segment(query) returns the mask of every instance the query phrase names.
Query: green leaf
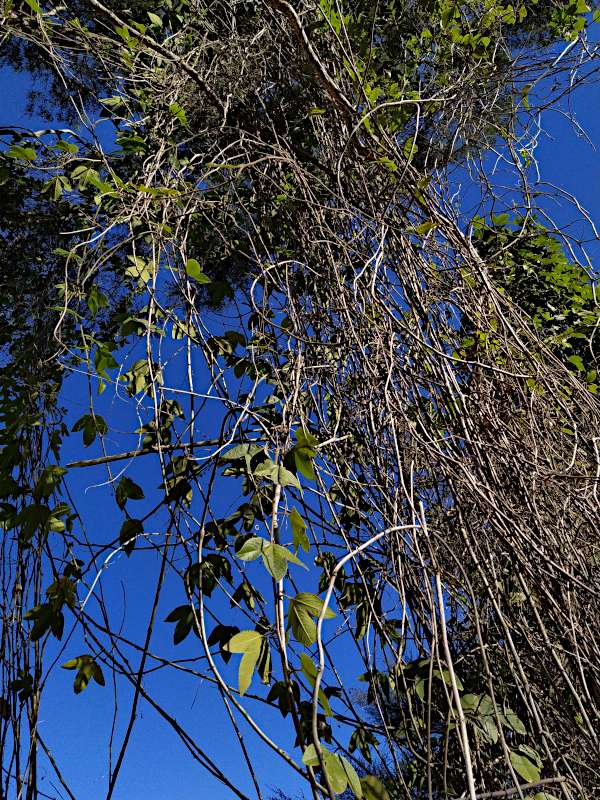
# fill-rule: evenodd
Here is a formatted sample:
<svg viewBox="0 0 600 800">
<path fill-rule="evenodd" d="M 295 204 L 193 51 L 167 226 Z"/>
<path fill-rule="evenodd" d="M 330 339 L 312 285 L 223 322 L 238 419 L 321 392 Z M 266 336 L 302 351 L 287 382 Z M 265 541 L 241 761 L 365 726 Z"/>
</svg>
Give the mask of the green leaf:
<svg viewBox="0 0 600 800">
<path fill-rule="evenodd" d="M 308 553 L 310 545 L 306 531 L 307 526 L 299 513 L 295 507 L 293 507 L 289 516 L 292 528 L 293 536 L 293 545 L 295 550 L 297 551 L 301 548 Z"/>
<path fill-rule="evenodd" d="M 318 671 L 316 666 L 310 657 L 305 653 L 300 653 L 300 659 L 303 673 L 307 679 L 310 685 L 314 688 Z M 332 716 L 333 714 L 329 701 L 324 691 L 320 688 L 319 693 L 319 701 L 327 716 Z"/>
<path fill-rule="evenodd" d="M 55 465 L 50 465 L 43 470 L 35 486 L 34 495 L 38 498 L 49 498 L 61 483 L 63 476 L 68 472 L 65 468 Z"/>
<path fill-rule="evenodd" d="M 276 574 L 274 570 L 269 570 L 276 580 L 281 580 L 287 572 L 288 564 L 290 562 L 302 567 L 308 569 L 294 554 L 281 545 L 275 544 L 271 544 L 263 554 L 263 561 L 268 569 L 267 559 L 272 560 L 278 564 L 285 563 L 285 567 L 278 566 Z"/>
<path fill-rule="evenodd" d="M 223 647 L 226 651 L 234 653 L 243 653 L 238 672 L 238 683 L 240 695 L 244 695 L 250 685 L 254 671 L 260 656 L 263 643 L 263 638 L 261 634 L 256 631 L 241 631 L 233 636 L 232 639 Z"/>
<path fill-rule="evenodd" d="M 85 665 L 77 672 L 74 683 L 74 690 L 76 694 L 81 693 L 87 686 L 92 676 L 92 665 Z"/>
<path fill-rule="evenodd" d="M 7 152 L 8 156 L 16 160 L 21 160 L 29 162 L 33 162 L 37 157 L 37 153 L 33 148 L 14 145 Z"/>
<path fill-rule="evenodd" d="M 147 359 L 143 358 L 136 361 L 128 372 L 123 375 L 121 379 L 128 382 L 128 392 L 132 397 L 142 391 L 146 391 L 150 395 L 152 382 L 151 375 L 150 366 Z M 157 364 L 152 366 L 155 370 L 154 377 L 160 382 L 163 380 Z"/>
<path fill-rule="evenodd" d="M 415 143 L 415 139 L 411 135 L 405 142 L 403 148 L 403 153 L 406 158 L 410 161 L 418 152 L 418 148 Z"/>
<path fill-rule="evenodd" d="M 106 373 L 106 369 L 115 368 L 119 366 L 107 344 L 98 344 L 97 348 L 94 355 L 94 364 L 98 374 L 103 377 L 108 377 Z"/>
<path fill-rule="evenodd" d="M 422 235 L 426 235 L 430 232 L 437 227 L 437 223 L 429 220 L 426 220 L 414 229 L 417 234 Z"/>
<path fill-rule="evenodd" d="M 154 270 L 153 265 L 148 262 L 144 259 L 138 256 L 129 255 L 128 260 L 132 263 L 125 270 L 125 274 L 131 278 L 138 281 L 138 284 L 142 286 L 151 281 L 154 275 Z"/>
<path fill-rule="evenodd" d="M 251 458 L 259 453 L 262 449 L 259 445 L 253 444 L 241 444 L 233 447 L 221 455 L 221 462 L 232 462 L 238 460 L 245 460 L 249 468 L 250 460 Z"/>
<path fill-rule="evenodd" d="M 268 571 L 277 582 L 285 576 L 288 567 L 285 548 L 275 544 L 267 544 L 263 549 L 262 555 L 264 565 Z"/>
<path fill-rule="evenodd" d="M 371 762 L 372 758 L 370 750 L 370 746 L 377 746 L 377 741 L 372 733 L 368 729 L 361 725 L 359 725 L 352 733 L 349 744 L 349 752 L 352 753 L 358 748 L 366 761 Z"/>
<path fill-rule="evenodd" d="M 252 537 L 247 540 L 237 552 L 235 556 L 244 561 L 251 561 L 257 559 L 262 554 L 263 548 L 267 542 L 260 537 Z"/>
<path fill-rule="evenodd" d="M 167 622 L 177 622 L 173 635 L 173 642 L 176 646 L 185 639 L 192 630 L 196 631 L 195 624 L 195 615 L 193 607 L 189 605 L 184 605 L 176 608 L 169 614 L 165 620 Z"/>
<path fill-rule="evenodd" d="M 534 782 L 540 780 L 541 772 L 540 768 L 535 764 L 526 756 L 514 751 L 510 751 L 510 760 L 513 767 L 520 777 L 529 782 Z"/>
<path fill-rule="evenodd" d="M 361 779 L 360 781 L 363 792 L 363 797 L 367 800 L 390 800 L 390 797 L 385 786 L 379 779 L 372 775 L 368 775 Z"/>
<path fill-rule="evenodd" d="M 425 679 L 421 677 L 416 680 L 414 684 L 414 689 L 415 693 L 420 700 L 424 702 L 425 692 Z"/>
<path fill-rule="evenodd" d="M 106 193 L 111 192 L 113 185 L 102 180 L 97 170 L 86 164 L 80 164 L 71 171 L 71 177 L 77 181 L 80 189 L 84 189 L 89 186 L 93 186 L 101 192 Z"/>
<path fill-rule="evenodd" d="M 228 663 L 232 655 L 229 651 L 225 649 L 226 645 L 239 630 L 237 627 L 223 625 L 221 624 L 217 624 L 207 639 L 209 647 L 218 644 L 220 653 L 225 663 Z"/>
<path fill-rule="evenodd" d="M 172 103 L 169 107 L 170 113 L 179 120 L 179 121 L 184 127 L 188 125 L 187 117 L 185 111 L 179 103 Z M 203 278 L 207 278 L 204 275 Z"/>
<path fill-rule="evenodd" d="M 141 487 L 131 479 L 126 476 L 122 476 L 116 490 L 116 502 L 121 509 L 123 510 L 128 500 L 142 500 L 145 496 Z"/>
<path fill-rule="evenodd" d="M 348 779 L 347 774 L 340 760 L 339 756 L 324 749 L 323 751 L 325 766 L 325 770 L 332 789 L 337 794 L 341 794 L 346 790 L 348 783 Z"/>
<path fill-rule="evenodd" d="M 390 172 L 394 173 L 399 170 L 398 164 L 394 161 L 386 157 L 377 159 L 377 163 L 379 163 L 386 167 Z"/>
<path fill-rule="evenodd" d="M 296 468 L 300 473 L 310 480 L 316 480 L 312 459 L 317 455 L 317 447 L 318 441 L 314 435 L 302 429 L 300 429 L 295 432 L 297 443 L 292 451 Z"/>
<path fill-rule="evenodd" d="M 163 26 L 163 22 L 161 18 L 156 14 L 152 12 L 147 12 L 147 14 L 152 24 L 157 27 L 161 27 Z"/>
<path fill-rule="evenodd" d="M 580 356 L 576 355 L 571 355 L 566 360 L 573 365 L 578 372 L 585 372 L 585 367 L 583 361 Z"/>
<path fill-rule="evenodd" d="M 177 607 L 171 611 L 167 617 L 165 618 L 165 622 L 177 622 L 185 616 L 190 612 L 190 605 L 183 605 Z"/>
<path fill-rule="evenodd" d="M 318 617 L 320 614 L 323 607 L 323 601 L 316 595 L 309 593 L 301 592 L 294 598 L 292 602 L 305 608 L 313 616 Z M 324 616 L 325 619 L 330 619 L 336 617 L 335 613 L 329 607 Z"/>
<path fill-rule="evenodd" d="M 119 535 L 120 544 L 128 555 L 133 551 L 137 537 L 144 532 L 142 520 L 130 518 L 124 521 L 121 527 Z"/>
<path fill-rule="evenodd" d="M 316 751 L 315 744 L 309 744 L 306 748 L 303 754 L 302 759 L 302 763 L 308 766 L 316 766 L 320 763 Z"/>
<path fill-rule="evenodd" d="M 97 662 L 94 662 L 92 673 L 93 678 L 98 685 L 105 686 L 105 681 L 102 670 L 100 666 Z"/>
<path fill-rule="evenodd" d="M 347 788 L 349 780 L 349 774 L 342 763 L 339 756 L 331 752 L 321 745 L 321 751 L 326 773 L 332 788 L 336 794 L 341 794 Z M 303 754 L 302 763 L 308 766 L 319 766 L 319 759 L 314 744 L 308 745 Z M 356 797 L 362 797 L 361 793 Z"/>
<path fill-rule="evenodd" d="M 36 529 L 45 527 L 50 517 L 50 510 L 46 504 L 42 504 L 34 503 L 24 508 L 19 515 L 19 521 L 22 525 L 20 537 L 25 541 L 29 541 L 33 535 Z"/>
<path fill-rule="evenodd" d="M 294 636 L 299 643 L 309 646 L 315 642 L 317 637 L 317 632 L 316 625 L 311 616 L 302 606 L 295 607 L 292 600 L 288 613 L 288 625 L 291 629 Z"/>
<path fill-rule="evenodd" d="M 312 433 L 308 432 L 304 429 L 299 429 L 295 431 L 294 435 L 297 441 L 297 447 L 305 448 L 311 451 L 311 456 L 315 456 L 317 454 L 318 440 Z"/>
<path fill-rule="evenodd" d="M 197 340 L 197 334 L 195 329 L 191 322 L 183 322 L 180 320 L 173 320 L 172 329 L 172 339 L 178 340 L 186 337 L 193 340 Z"/>
<path fill-rule="evenodd" d="M 192 278 L 196 281 L 201 284 L 206 284 L 210 283 L 210 278 L 203 273 L 202 268 L 200 264 L 197 260 L 192 258 L 187 260 L 186 265 L 186 272 L 188 276 Z"/>
<path fill-rule="evenodd" d="M 529 758 L 541 771 L 542 765 L 542 761 L 540 756 L 538 752 L 530 746 L 525 744 L 521 744 L 517 749 L 518 750 Z"/>
<path fill-rule="evenodd" d="M 345 757 L 341 756 L 341 764 L 346 774 L 348 785 L 356 797 L 360 800 L 363 796 L 363 789 L 356 771 L 350 762 Z"/>
<path fill-rule="evenodd" d="M 316 640 L 316 625 L 313 619 L 319 616 L 323 607 L 323 602 L 318 596 L 305 592 L 301 592 L 294 597 L 290 602 L 288 612 L 288 628 L 291 628 L 293 634 L 298 642 L 307 646 L 313 644 Z M 330 619 L 335 617 L 335 613 L 328 608 L 325 614 L 325 619 Z"/>
<path fill-rule="evenodd" d="M 100 308 L 104 308 L 108 306 L 108 299 L 94 284 L 91 288 L 87 296 L 87 304 L 93 317 L 95 317 Z"/>
<path fill-rule="evenodd" d="M 105 686 L 105 681 L 102 670 L 100 666 L 91 655 L 85 654 L 63 663 L 62 668 L 70 670 L 78 670 L 74 682 L 74 690 L 76 694 L 81 693 L 87 686 L 92 677 L 100 686 Z"/>
<path fill-rule="evenodd" d="M 97 435 L 104 435 L 108 432 L 108 427 L 103 417 L 99 415 L 85 414 L 73 425 L 72 432 L 82 431 L 83 441 L 85 447 L 89 446 L 94 442 Z"/>
<path fill-rule="evenodd" d="M 522 735 L 526 735 L 526 729 L 523 723 L 514 711 L 509 708 L 505 708 L 502 716 L 506 722 L 507 726 L 517 733 Z"/>
<path fill-rule="evenodd" d="M 278 465 L 271 459 L 266 459 L 257 465 L 253 472 L 254 478 L 269 480 L 276 484 L 278 481 Z"/>
<path fill-rule="evenodd" d="M 260 633 L 254 630 L 248 630 L 244 631 L 240 631 L 233 636 L 224 647 L 225 650 L 231 653 L 243 653 L 256 647 L 259 647 L 263 637 Z"/>
<path fill-rule="evenodd" d="M 293 486 L 296 488 L 300 489 L 300 485 L 298 479 L 291 471 L 287 470 L 284 466 L 280 465 L 278 469 L 276 483 L 283 487 L 288 486 Z"/>
<path fill-rule="evenodd" d="M 274 545 L 282 554 L 286 559 L 289 562 L 302 567 L 305 569 L 309 568 L 292 552 L 286 548 L 280 545 Z"/>
<path fill-rule="evenodd" d="M 291 485 L 299 489 L 300 485 L 296 476 L 282 465 L 278 465 L 269 458 L 259 464 L 254 470 L 253 474 L 256 478 L 268 480 L 283 487 Z"/>
<path fill-rule="evenodd" d="M 106 106 L 115 108 L 123 104 L 123 98 L 119 96 L 110 96 L 112 97 L 99 98 L 98 102 Z"/>
<path fill-rule="evenodd" d="M 255 560 L 262 555 L 264 565 L 271 575 L 278 581 L 282 579 L 287 572 L 288 562 L 307 568 L 293 553 L 282 546 L 268 541 L 260 537 L 252 537 L 245 542 L 237 553 L 237 557 L 245 561 Z"/>
<path fill-rule="evenodd" d="M 316 480 L 315 469 L 313 465 L 312 460 L 303 450 L 294 450 L 294 461 L 296 465 L 296 469 L 310 481 Z"/>
<path fill-rule="evenodd" d="M 433 671 L 433 676 L 443 681 L 447 686 L 452 687 L 452 681 L 450 673 L 448 669 L 441 669 L 435 668 Z M 458 690 L 463 690 L 464 687 L 460 678 L 455 673 L 455 678 Z"/>
<path fill-rule="evenodd" d="M 42 638 L 46 632 L 51 631 L 56 638 L 60 640 L 62 637 L 64 626 L 64 617 L 61 610 L 55 608 L 53 604 L 49 603 L 44 603 L 29 610 L 25 615 L 25 620 L 33 620 L 34 624 L 31 629 L 29 634 L 30 640 L 35 642 Z"/>
<path fill-rule="evenodd" d="M 486 694 L 479 695 L 471 694 L 464 694 L 461 699 L 461 704 L 465 712 L 472 717 L 476 726 L 490 742 L 495 743 L 498 741 L 499 735 L 494 709 L 494 705 L 490 697 Z"/>
<path fill-rule="evenodd" d="M 269 646 L 266 639 L 263 638 L 263 640 L 259 654 L 259 657 L 257 665 L 257 670 L 263 683 L 267 685 L 270 683 L 271 677 L 271 659 Z"/>
</svg>

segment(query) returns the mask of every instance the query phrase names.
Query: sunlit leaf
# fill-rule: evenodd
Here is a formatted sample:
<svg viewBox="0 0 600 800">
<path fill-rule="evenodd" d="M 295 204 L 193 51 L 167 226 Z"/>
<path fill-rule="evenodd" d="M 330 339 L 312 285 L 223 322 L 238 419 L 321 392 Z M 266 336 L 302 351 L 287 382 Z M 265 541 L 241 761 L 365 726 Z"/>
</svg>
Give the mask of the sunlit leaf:
<svg viewBox="0 0 600 800">
<path fill-rule="evenodd" d="M 192 258 L 187 260 L 186 265 L 186 274 L 200 284 L 206 284 L 210 283 L 210 278 L 206 275 L 205 275 L 199 262 L 195 259 Z"/>
<path fill-rule="evenodd" d="M 290 513 L 290 518 L 293 534 L 293 546 L 297 552 L 301 547 L 305 552 L 309 552 L 310 545 L 306 531 L 306 524 L 295 507 L 293 507 Z"/>
</svg>

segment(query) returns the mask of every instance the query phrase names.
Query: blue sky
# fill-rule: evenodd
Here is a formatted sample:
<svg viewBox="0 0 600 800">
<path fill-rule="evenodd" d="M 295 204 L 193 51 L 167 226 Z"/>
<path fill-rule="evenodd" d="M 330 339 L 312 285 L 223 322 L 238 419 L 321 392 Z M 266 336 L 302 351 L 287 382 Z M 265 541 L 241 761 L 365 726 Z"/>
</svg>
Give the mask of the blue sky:
<svg viewBox="0 0 600 800">
<path fill-rule="evenodd" d="M 57 669 L 52 675 L 42 710 L 40 732 L 64 768 L 65 774 L 77 797 L 93 799 L 104 797 L 107 785 L 105 743 L 111 726 L 113 701 L 109 679 L 104 690 L 92 683 L 80 697 L 71 692 L 73 673 Z M 205 797 L 224 799 L 233 796 L 192 761 L 177 737 L 144 701 L 115 794 L 115 800 L 190 800 Z M 241 783 L 252 796 L 251 783 L 237 743 L 217 692 L 210 684 L 182 674 L 177 681 L 163 680 L 160 671 L 147 682 L 171 713 L 200 740 L 232 780 Z M 600 156 L 559 111 L 545 111 L 541 121 L 543 130 L 536 153 L 544 180 L 573 192 L 600 225 Z M 119 615 L 123 605 L 122 581 L 136 589 L 128 592 L 125 628 L 147 617 L 158 561 L 152 551 L 138 552 L 131 558 L 119 555 L 101 579 L 108 601 Z M 117 535 L 122 519 L 107 486 L 98 485 L 107 479 L 103 469 L 72 471 L 69 479 L 74 495 L 84 499 L 81 512 L 91 538 L 97 541 Z M 46 122 L 28 117 L 24 111 L 29 78 L 5 71 L 0 76 L 3 103 L 0 109 L 0 125 L 15 124 L 35 128 L 48 127 Z M 170 576 L 163 595 L 152 650 L 183 658 L 199 651 L 193 635 L 175 650 L 171 641 L 173 626 L 161 622 L 172 608 L 185 602 L 181 584 Z M 266 789 L 280 787 L 293 794 L 300 784 L 291 771 L 263 745 L 256 742 L 242 722 L 242 728 Z M 572 105 L 579 123 L 593 142 L 600 144 L 600 86 L 596 83 L 577 91 Z M 109 390 L 97 402 L 112 428 L 126 428 L 132 411 Z M 87 390 L 81 376 L 69 380 L 64 394 L 70 404 L 70 423 L 87 410 Z M 272 737 L 286 745 L 287 725 L 283 730 L 277 714 L 258 708 L 257 716 Z M 576 219 L 576 211 L 565 202 L 547 204 L 558 224 L 565 225 Z M 151 489 L 157 473 L 147 460 L 127 473 Z M 64 458 L 82 458 L 79 434 L 72 437 L 65 445 Z M 127 690 L 120 695 L 121 718 L 115 742 L 118 749 L 127 715 Z M 128 449 L 136 444 L 114 433 L 107 443 L 112 450 Z M 85 651 L 83 643 L 72 640 L 65 650 L 64 660 Z M 216 429 L 219 414 L 201 420 L 208 437 Z M 600 241 L 588 243 L 588 251 L 598 268 L 600 261 Z M 236 656 L 225 673 L 235 682 Z M 223 510 L 228 508 L 230 497 L 224 494 L 219 499 Z M 51 768 L 46 766 L 47 784 L 54 780 Z M 97 454 L 91 447 L 90 458 Z"/>
</svg>

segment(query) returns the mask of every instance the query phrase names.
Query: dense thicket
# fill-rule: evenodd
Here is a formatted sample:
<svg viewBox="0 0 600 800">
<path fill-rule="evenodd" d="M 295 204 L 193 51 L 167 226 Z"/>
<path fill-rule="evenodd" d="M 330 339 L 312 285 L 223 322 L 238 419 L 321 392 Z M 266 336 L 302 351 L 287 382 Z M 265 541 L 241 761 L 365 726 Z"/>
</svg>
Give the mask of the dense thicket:
<svg viewBox="0 0 600 800">
<path fill-rule="evenodd" d="M 59 665 L 74 671 L 74 692 L 111 691 L 115 723 L 107 735 L 107 800 L 115 795 L 141 707 L 151 709 L 179 736 L 185 751 L 233 796 L 263 798 L 271 770 L 255 760 L 248 738 L 260 740 L 314 799 L 350 792 L 359 798 L 593 798 L 600 789 L 599 547 L 597 349 L 598 308 L 593 275 L 580 243 L 547 221 L 532 132 L 541 113 L 596 76 L 597 48 L 586 36 L 594 11 L 581 1 L 397 0 L 377 4 L 313 1 L 110 3 L 88 0 L 54 8 L 28 0 L 3 5 L 3 64 L 35 75 L 31 106 L 48 117 L 49 130 L 2 129 L 0 258 L 2 265 L 1 465 L 3 646 L 1 720 L 4 797 L 41 798 L 40 767 L 51 769 L 69 797 L 78 796 L 43 716 L 45 690 L 62 680 Z M 154 672 L 170 683 L 189 675 L 222 703 L 249 777 L 227 769 L 232 749 L 184 722 L 162 697 Z M 90 513 L 79 473 L 86 471 L 115 515 Z M 111 586 L 110 565 L 126 560 L 125 601 Z M 184 656 L 160 643 L 165 623 Z M 462 202 L 464 185 L 479 197 L 477 212 Z"/>
</svg>

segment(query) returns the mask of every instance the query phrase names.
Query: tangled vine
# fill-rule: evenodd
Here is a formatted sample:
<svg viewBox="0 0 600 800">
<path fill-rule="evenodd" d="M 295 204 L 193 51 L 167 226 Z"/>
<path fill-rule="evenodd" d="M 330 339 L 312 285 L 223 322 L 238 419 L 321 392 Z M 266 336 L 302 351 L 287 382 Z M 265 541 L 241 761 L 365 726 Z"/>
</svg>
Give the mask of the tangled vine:
<svg viewBox="0 0 600 800">
<path fill-rule="evenodd" d="M 4 128 L 0 167 L 5 197 L 2 395 L 2 797 L 41 798 L 40 763 L 54 772 L 61 792 L 74 799 L 68 764 L 57 762 L 42 719 L 44 690 L 73 669 L 75 693 L 111 680 L 116 701 L 109 740 L 106 800 L 114 796 L 141 707 L 149 707 L 176 733 L 190 756 L 235 797 L 263 797 L 270 785 L 247 740 L 261 741 L 315 800 L 350 792 L 358 798 L 519 798 L 591 800 L 600 793 L 600 502 L 600 411 L 597 390 L 599 308 L 584 243 L 552 222 L 541 199 L 550 195 L 535 157 L 542 113 L 596 78 L 598 47 L 586 33 L 593 9 L 580 2 L 329 2 L 164 0 L 156 6 L 83 1 L 54 8 L 29 0 L 4 4 L 1 20 L 7 64 L 38 70 L 47 82 L 46 113 L 69 121 L 38 132 Z M 152 681 L 156 671 L 164 682 L 190 676 L 222 701 L 249 780 L 233 780 L 209 739 L 181 724 Z M 124 593 L 134 596 L 143 573 L 146 610 L 129 613 L 108 587 L 115 562 L 125 571 Z M 120 511 L 121 530 L 107 530 L 87 508 L 84 491 L 91 486 Z M 153 644 L 166 624 L 189 658 Z M 476 213 L 462 199 L 464 184 L 478 190 Z M 72 397 L 85 395 L 85 413 L 73 418 Z M 577 206 L 595 237 L 593 220 Z"/>
</svg>

